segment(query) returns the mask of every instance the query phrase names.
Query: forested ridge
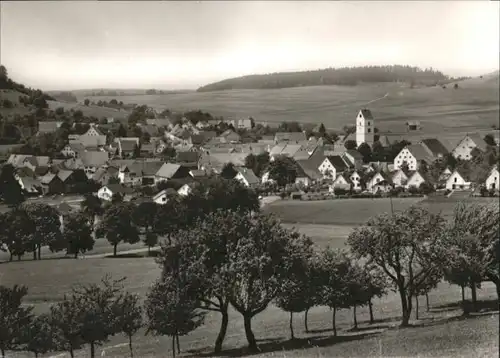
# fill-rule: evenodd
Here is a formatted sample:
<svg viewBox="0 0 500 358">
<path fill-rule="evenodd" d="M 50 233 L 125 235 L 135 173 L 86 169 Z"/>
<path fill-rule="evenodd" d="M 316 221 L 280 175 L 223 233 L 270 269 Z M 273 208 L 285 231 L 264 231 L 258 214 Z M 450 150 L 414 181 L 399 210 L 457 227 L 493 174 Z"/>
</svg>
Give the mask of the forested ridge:
<svg viewBox="0 0 500 358">
<path fill-rule="evenodd" d="M 327 85 L 339 85 L 354 86 L 361 83 L 404 82 L 413 85 L 417 84 L 422 85 L 436 85 L 450 80 L 450 77 L 437 70 L 431 68 L 427 69 L 422 69 L 418 67 L 397 65 L 388 65 L 386 66 L 373 66 L 330 68 L 310 71 L 290 72 L 283 72 L 258 75 L 250 75 L 228 79 L 203 86 L 197 89 L 198 92 L 203 92 L 233 89 L 269 89 L 308 86 Z"/>
</svg>

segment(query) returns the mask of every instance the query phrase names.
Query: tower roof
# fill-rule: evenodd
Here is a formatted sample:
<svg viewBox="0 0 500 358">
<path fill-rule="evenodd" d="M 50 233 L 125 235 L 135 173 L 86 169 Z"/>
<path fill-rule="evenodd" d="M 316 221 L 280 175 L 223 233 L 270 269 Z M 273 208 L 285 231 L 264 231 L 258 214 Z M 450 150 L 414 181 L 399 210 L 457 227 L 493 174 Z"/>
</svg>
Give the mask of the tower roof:
<svg viewBox="0 0 500 358">
<path fill-rule="evenodd" d="M 373 119 L 373 116 L 370 110 L 368 109 L 361 109 L 360 111 L 364 118 L 367 119 Z"/>
</svg>

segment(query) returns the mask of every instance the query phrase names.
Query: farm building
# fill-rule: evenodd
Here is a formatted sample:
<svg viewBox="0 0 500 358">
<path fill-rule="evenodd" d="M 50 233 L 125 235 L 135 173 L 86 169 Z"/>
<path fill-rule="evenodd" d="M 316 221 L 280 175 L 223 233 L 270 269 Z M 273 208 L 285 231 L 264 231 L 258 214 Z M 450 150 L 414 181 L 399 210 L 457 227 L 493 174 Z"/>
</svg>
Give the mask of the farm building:
<svg viewBox="0 0 500 358">
<path fill-rule="evenodd" d="M 500 178 L 499 171 L 497 166 L 496 166 L 494 167 L 493 167 L 485 182 L 485 187 L 489 190 L 499 190 L 500 186 L 499 179 Z"/>
<path fill-rule="evenodd" d="M 233 178 L 240 182 L 247 187 L 253 187 L 257 186 L 260 182 L 259 178 L 256 176 L 252 169 L 251 169 L 244 167 L 234 167 L 237 172 L 236 176 Z"/>
<path fill-rule="evenodd" d="M 471 182 L 468 176 L 464 173 L 457 170 L 455 170 L 449 177 L 446 181 L 445 188 L 451 190 L 463 190 L 470 189 L 471 185 Z"/>
<path fill-rule="evenodd" d="M 477 133 L 473 133 L 471 134 L 467 134 L 457 145 L 453 150 L 452 154 L 455 158 L 465 160 L 470 160 L 472 157 L 472 152 L 475 148 L 483 152 L 487 150 L 487 145 L 483 138 Z"/>
<path fill-rule="evenodd" d="M 394 160 L 394 169 L 398 169 L 402 168 L 406 164 L 409 170 L 418 170 L 423 162 L 430 164 L 436 160 L 433 154 L 429 151 L 421 144 L 414 144 L 405 147 L 397 155 Z"/>
<path fill-rule="evenodd" d="M 325 177 L 336 178 L 338 174 L 343 172 L 348 169 L 348 166 L 344 160 L 341 156 L 327 156 L 324 160 L 320 165 L 318 169 L 323 175 Z"/>
</svg>

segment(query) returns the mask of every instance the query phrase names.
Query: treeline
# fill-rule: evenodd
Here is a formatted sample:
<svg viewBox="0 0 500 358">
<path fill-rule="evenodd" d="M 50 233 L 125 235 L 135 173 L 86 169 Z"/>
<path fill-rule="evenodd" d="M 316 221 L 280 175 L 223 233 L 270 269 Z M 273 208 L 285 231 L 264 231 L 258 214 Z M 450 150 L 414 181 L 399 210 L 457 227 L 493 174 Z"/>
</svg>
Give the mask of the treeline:
<svg viewBox="0 0 500 358">
<path fill-rule="evenodd" d="M 28 87 L 27 88 L 24 84 L 20 84 L 14 81 L 8 76 L 8 72 L 5 66 L 0 65 L 0 89 L 8 89 L 17 91 L 24 94 L 29 98 L 30 102 L 33 102 L 36 98 L 41 98 L 45 100 L 54 100 L 54 98 L 43 92 L 39 89 L 35 89 Z"/>
<path fill-rule="evenodd" d="M 60 92 L 52 92 L 52 98 L 53 96 L 56 100 L 66 102 L 73 103 L 77 103 L 78 101 L 77 97 L 70 91 L 62 91 Z"/>
<path fill-rule="evenodd" d="M 311 240 L 295 231 L 283 228 L 277 219 L 259 212 L 257 194 L 234 181 L 217 180 L 206 186 L 197 187 L 184 199 L 173 199 L 161 206 L 151 203 L 142 203 L 142 210 L 131 211 L 128 203 L 116 203 L 104 212 L 98 231 L 110 241 L 141 235 L 145 238 L 162 236 L 167 239 L 156 258 L 163 272 L 149 290 L 142 306 L 138 297 L 125 291 L 121 282 L 105 277 L 102 285 L 90 285 L 77 289 L 52 306 L 49 313 L 34 317 L 30 308 L 21 302 L 28 290 L 24 287 L 0 287 L 0 333 L 0 348 L 3 354 L 8 350 L 27 350 L 37 354 L 64 350 L 71 353 L 85 345 L 89 345 L 91 358 L 95 356 L 95 347 L 107 341 L 110 337 L 121 333 L 128 337 L 130 352 L 132 356 L 132 338 L 142 326 L 151 334 L 171 337 L 173 354 L 180 351 L 179 338 L 201 326 L 207 312 L 217 312 L 221 318 L 221 325 L 215 343 L 216 354 L 221 352 L 229 323 L 230 307 L 242 316 L 249 350 L 258 351 L 257 341 L 252 328 L 252 320 L 273 303 L 290 315 L 290 336 L 295 339 L 293 313 L 305 312 L 304 331 L 309 332 L 306 313 L 315 306 L 331 307 L 333 335 L 337 335 L 336 314 L 343 309 L 351 309 L 354 327 L 358 325 L 356 309 L 366 305 L 370 310 L 370 323 L 374 322 L 372 300 L 393 290 L 399 293 L 402 310 L 401 326 L 408 326 L 413 312 L 418 316 L 418 297 L 436 288 L 441 279 L 472 290 L 472 310 L 477 309 L 476 289 L 485 281 L 491 281 L 496 285 L 498 294 L 500 280 L 498 275 L 499 215 L 498 207 L 463 205 L 457 207 L 452 221 L 448 223 L 440 214 L 433 214 L 422 208 L 412 207 L 406 211 L 376 216 L 364 225 L 353 230 L 348 238 L 349 252 L 329 249 L 315 250 Z M 89 228 L 92 215 L 88 210 L 88 220 L 70 224 L 75 231 L 68 238 L 91 237 L 87 230 L 83 236 L 80 226 Z M 1 228 L 10 227 L 10 222 L 4 221 Z M 464 304 L 464 313 L 469 313 L 470 308 Z M 21 220 L 15 214 L 11 220 Z"/>
<path fill-rule="evenodd" d="M 373 66 L 353 67 L 331 68 L 311 71 L 293 72 L 284 72 L 259 75 L 251 75 L 228 79 L 201 87 L 196 91 L 201 92 L 236 89 L 269 89 L 308 86 L 331 85 L 339 85 L 354 86 L 360 83 L 403 82 L 410 84 L 435 85 L 450 79 L 441 72 L 432 68 L 426 69 L 410 66 L 393 65 L 391 66 Z"/>
</svg>

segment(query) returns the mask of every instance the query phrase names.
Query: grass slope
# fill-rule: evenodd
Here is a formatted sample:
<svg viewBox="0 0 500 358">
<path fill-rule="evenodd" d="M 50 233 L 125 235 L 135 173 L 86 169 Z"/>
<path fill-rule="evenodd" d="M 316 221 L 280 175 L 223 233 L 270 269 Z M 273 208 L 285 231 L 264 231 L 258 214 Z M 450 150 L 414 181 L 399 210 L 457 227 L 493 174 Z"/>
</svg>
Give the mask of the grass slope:
<svg viewBox="0 0 500 358">
<path fill-rule="evenodd" d="M 91 105 L 87 106 L 77 103 L 73 103 L 57 101 L 47 101 L 50 109 L 54 110 L 62 106 L 66 112 L 72 109 L 76 111 L 81 110 L 85 116 L 91 116 L 95 117 L 99 119 L 103 117 L 112 117 L 116 119 L 123 118 L 127 118 L 130 113 L 125 110 L 120 110 L 112 108 L 96 106 Z"/>
<path fill-rule="evenodd" d="M 446 90 L 440 87 L 410 88 L 406 85 L 389 83 L 352 86 L 323 86 L 262 90 L 232 90 L 201 93 L 197 92 L 177 94 L 142 96 L 121 96 L 120 100 L 126 103 L 146 104 L 158 108 L 168 108 L 175 111 L 199 109 L 230 119 L 252 116 L 259 122 L 278 123 L 285 121 L 298 121 L 304 123 L 314 123 L 323 122 L 327 127 L 340 129 L 345 125 L 351 125 L 358 110 L 365 106 L 371 109 L 375 117 L 377 127 L 383 132 L 404 135 L 410 138 L 440 134 L 440 138 L 456 141 L 467 132 L 479 130 L 484 133 L 488 131 L 492 125 L 497 125 L 499 112 L 498 75 L 468 80 L 458 82 L 461 88 L 454 90 L 450 84 Z M 406 120 L 420 120 L 423 127 L 422 132 L 406 133 Z M 95 97 L 90 100 L 110 100 L 112 97 Z"/>
</svg>

